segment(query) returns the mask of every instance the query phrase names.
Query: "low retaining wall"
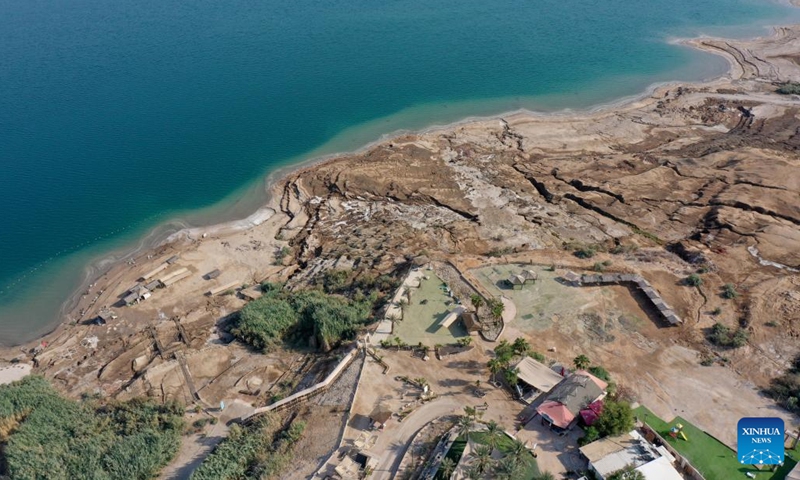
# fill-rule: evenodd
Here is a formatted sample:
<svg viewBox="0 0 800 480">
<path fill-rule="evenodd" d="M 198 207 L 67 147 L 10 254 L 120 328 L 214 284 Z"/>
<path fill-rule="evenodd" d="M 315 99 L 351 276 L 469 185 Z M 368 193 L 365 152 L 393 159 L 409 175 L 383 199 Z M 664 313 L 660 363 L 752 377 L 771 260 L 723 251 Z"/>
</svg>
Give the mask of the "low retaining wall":
<svg viewBox="0 0 800 480">
<path fill-rule="evenodd" d="M 660 441 L 660 442 L 676 459 L 676 466 L 683 472 L 685 476 L 693 480 L 705 480 L 705 477 L 684 457 L 656 431 L 646 423 L 643 423 L 643 429 L 646 435 L 651 434 Z"/>
<path fill-rule="evenodd" d="M 283 410 L 294 406 L 308 400 L 325 391 L 332 385 L 356 357 L 360 349 L 358 346 L 354 346 L 339 363 L 336 367 L 323 381 L 272 404 L 257 409 L 247 416 L 241 417 L 240 422 L 247 423 L 259 415 L 270 412 Z"/>
</svg>

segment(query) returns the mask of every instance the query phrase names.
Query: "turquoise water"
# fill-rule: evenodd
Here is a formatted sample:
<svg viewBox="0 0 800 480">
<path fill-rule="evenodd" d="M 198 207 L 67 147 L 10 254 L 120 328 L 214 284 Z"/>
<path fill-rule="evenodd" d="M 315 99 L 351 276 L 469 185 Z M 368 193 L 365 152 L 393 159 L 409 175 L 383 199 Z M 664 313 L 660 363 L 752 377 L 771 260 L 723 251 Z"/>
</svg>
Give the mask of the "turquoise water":
<svg viewBox="0 0 800 480">
<path fill-rule="evenodd" d="M 184 218 L 195 224 L 249 214 L 262 196 L 264 176 L 275 169 L 316 155 L 351 150 L 392 131 L 448 123 L 470 115 L 488 115 L 522 107 L 546 111 L 585 107 L 638 93 L 655 81 L 700 79 L 723 71 L 722 60 L 666 43 L 667 39 L 704 33 L 750 34 L 757 25 L 792 22 L 797 12 L 764 0 L 572 0 L 494 0 L 416 0 L 375 2 L 363 0 L 160 1 L 104 2 L 97 0 L 0 0 L 0 203 L 4 208 L 0 239 L 0 345 L 27 340 L 55 325 L 59 306 L 84 277 L 86 263 L 113 250 L 129 248 L 144 233 L 169 219 Z"/>
</svg>

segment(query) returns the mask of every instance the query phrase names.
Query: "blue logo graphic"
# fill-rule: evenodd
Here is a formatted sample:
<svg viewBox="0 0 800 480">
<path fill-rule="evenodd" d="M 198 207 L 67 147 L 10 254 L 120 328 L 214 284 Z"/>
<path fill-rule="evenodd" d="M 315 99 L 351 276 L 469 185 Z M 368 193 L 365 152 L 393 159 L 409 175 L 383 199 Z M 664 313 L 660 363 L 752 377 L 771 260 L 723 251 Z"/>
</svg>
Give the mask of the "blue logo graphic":
<svg viewBox="0 0 800 480">
<path fill-rule="evenodd" d="M 769 465 L 782 464 L 784 460 L 784 422 L 781 418 L 767 417 L 757 418 L 750 417 L 740 419 L 737 426 L 738 446 L 737 451 L 739 462 L 743 464 L 754 465 Z"/>
</svg>

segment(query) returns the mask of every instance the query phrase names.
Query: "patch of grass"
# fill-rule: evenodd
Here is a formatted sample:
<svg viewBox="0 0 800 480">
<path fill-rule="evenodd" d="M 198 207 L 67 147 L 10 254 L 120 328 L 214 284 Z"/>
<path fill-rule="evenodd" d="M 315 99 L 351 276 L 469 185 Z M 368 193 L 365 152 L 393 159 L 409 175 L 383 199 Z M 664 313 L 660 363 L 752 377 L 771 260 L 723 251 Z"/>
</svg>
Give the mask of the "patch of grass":
<svg viewBox="0 0 800 480">
<path fill-rule="evenodd" d="M 665 440 L 691 463 L 706 479 L 721 479 L 744 478 L 747 472 L 757 473 L 757 478 L 764 480 L 782 480 L 797 462 L 799 452 L 795 451 L 791 454 L 787 449 L 787 458 L 784 466 L 773 473 L 766 470 L 759 470 L 752 466 L 739 464 L 735 451 L 681 417 L 677 417 L 668 423 L 656 416 L 643 405 L 633 411 L 641 421 L 646 418 L 647 423 L 661 435 Z M 678 423 L 684 426 L 683 430 L 689 441 L 674 439 L 668 435 L 669 428 Z"/>
</svg>

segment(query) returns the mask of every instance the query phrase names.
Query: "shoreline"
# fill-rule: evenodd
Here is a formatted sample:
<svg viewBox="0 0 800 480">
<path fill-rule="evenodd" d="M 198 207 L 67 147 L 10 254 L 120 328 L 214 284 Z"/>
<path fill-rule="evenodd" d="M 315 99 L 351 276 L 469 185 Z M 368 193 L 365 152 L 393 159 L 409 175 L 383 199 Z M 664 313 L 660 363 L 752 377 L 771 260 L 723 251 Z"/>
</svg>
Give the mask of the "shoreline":
<svg viewBox="0 0 800 480">
<path fill-rule="evenodd" d="M 256 181 L 260 197 L 260 206 L 252 213 L 243 218 L 235 218 L 198 226 L 191 225 L 184 218 L 176 217 L 153 227 L 143 235 L 139 236 L 133 247 L 128 246 L 99 255 L 85 264 L 79 283 L 62 303 L 50 329 L 32 339 L 6 346 L 12 348 L 32 343 L 59 331 L 70 320 L 65 318 L 81 299 L 81 292 L 115 267 L 146 252 L 185 239 L 206 235 L 226 235 L 250 229 L 268 220 L 277 209 L 275 202 L 275 188 L 289 177 L 346 157 L 359 154 L 406 135 L 421 135 L 455 129 L 461 126 L 500 121 L 535 120 L 545 120 L 552 122 L 567 121 L 578 118 L 601 117 L 623 113 L 657 101 L 656 94 L 680 86 L 706 87 L 742 79 L 748 72 L 731 52 L 711 46 L 706 43 L 727 40 L 719 37 L 702 36 L 697 38 L 675 39 L 672 43 L 722 57 L 729 64 L 722 74 L 695 81 L 672 81 L 652 83 L 642 92 L 582 109 L 567 108 L 552 112 L 543 112 L 522 108 L 487 116 L 469 116 L 448 124 L 434 125 L 418 130 L 402 129 L 381 135 L 373 141 L 353 150 L 310 157 L 302 161 L 279 167 Z M 748 42 L 770 41 L 779 38 L 786 26 L 770 26 L 771 34 L 747 39 Z M 796 7 L 800 0 L 791 0 Z"/>
</svg>

